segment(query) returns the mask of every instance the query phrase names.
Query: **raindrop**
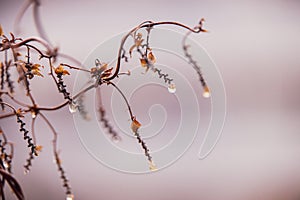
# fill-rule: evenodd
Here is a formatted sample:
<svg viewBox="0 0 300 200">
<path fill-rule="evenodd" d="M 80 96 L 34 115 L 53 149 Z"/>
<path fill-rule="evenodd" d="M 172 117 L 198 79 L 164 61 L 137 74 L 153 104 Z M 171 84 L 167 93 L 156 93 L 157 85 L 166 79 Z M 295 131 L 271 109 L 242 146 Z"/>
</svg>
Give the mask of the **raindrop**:
<svg viewBox="0 0 300 200">
<path fill-rule="evenodd" d="M 67 194 L 66 199 L 67 200 L 74 200 L 74 195 L 70 194 Z"/>
<path fill-rule="evenodd" d="M 8 161 L 7 163 L 4 159 L 3 163 L 3 167 L 4 165 L 5 169 L 8 169 L 9 167 Z"/>
<path fill-rule="evenodd" d="M 150 171 L 157 171 L 158 170 L 154 163 L 152 161 L 150 162 L 149 163 L 149 167 Z"/>
<path fill-rule="evenodd" d="M 168 89 L 169 92 L 171 93 L 175 93 L 176 91 L 176 87 L 174 83 L 170 83 L 172 84 L 169 84 Z"/>
<path fill-rule="evenodd" d="M 37 118 L 35 117 L 37 116 L 35 111 L 31 111 L 32 120 L 33 119 Z"/>
<path fill-rule="evenodd" d="M 77 111 L 77 107 L 76 103 L 72 101 L 72 102 L 69 103 L 69 110 L 71 114 L 72 112 L 72 114 L 76 112 Z"/>
<path fill-rule="evenodd" d="M 204 87 L 203 96 L 205 98 L 209 98 L 211 95 L 209 88 L 206 86 Z"/>
</svg>

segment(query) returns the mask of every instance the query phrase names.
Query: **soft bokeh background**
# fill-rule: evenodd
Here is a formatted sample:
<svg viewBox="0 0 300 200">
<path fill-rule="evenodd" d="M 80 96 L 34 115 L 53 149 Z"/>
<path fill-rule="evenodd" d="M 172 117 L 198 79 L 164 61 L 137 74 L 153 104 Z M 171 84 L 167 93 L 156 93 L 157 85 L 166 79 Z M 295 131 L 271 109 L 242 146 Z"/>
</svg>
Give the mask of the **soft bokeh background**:
<svg viewBox="0 0 300 200">
<path fill-rule="evenodd" d="M 300 61 L 299 57 L 300 47 L 300 2 L 296 0 L 250 1 L 204 1 L 198 0 L 176 1 L 161 1 L 157 0 L 147 1 L 138 0 L 118 1 L 64 1 L 42 1 L 41 14 L 46 31 L 54 43 L 59 45 L 62 51 L 82 60 L 100 43 L 113 35 L 129 29 L 144 20 L 174 20 L 193 25 L 202 17 L 206 17 L 205 27 L 210 30 L 209 34 L 193 37 L 204 46 L 219 68 L 225 83 L 227 98 L 227 118 L 221 139 L 211 155 L 203 160 L 198 160 L 197 155 L 203 137 L 197 137 L 194 143 L 184 156 L 171 166 L 154 174 L 136 175 L 120 173 L 101 165 L 86 152 L 76 133 L 71 116 L 65 115 L 66 109 L 48 115 L 61 130 L 60 145 L 62 150 L 63 163 L 71 182 L 76 199 L 159 199 L 252 200 L 256 199 L 273 200 L 295 200 L 300 198 L 300 147 L 299 122 L 300 96 L 299 87 Z M 11 132 L 9 136 L 17 145 L 14 171 L 23 186 L 27 199 L 63 199 L 64 195 L 56 169 L 52 162 L 50 143 L 51 136 L 45 125 L 41 123 L 36 132 L 42 136 L 40 140 L 45 146 L 44 152 L 35 160 L 31 173 L 23 176 L 22 165 L 26 156 L 24 141 L 18 135 L 12 119 L 0 121 L 2 127 Z M 13 0 L 0 0 L 0 22 L 6 32 L 13 30 L 13 22 L 23 1 Z M 36 35 L 31 15 L 29 11 L 21 22 L 23 36 Z M 46 86 L 41 86 L 41 97 L 52 97 Z M 64 122 L 59 118 L 64 115 Z"/>
</svg>

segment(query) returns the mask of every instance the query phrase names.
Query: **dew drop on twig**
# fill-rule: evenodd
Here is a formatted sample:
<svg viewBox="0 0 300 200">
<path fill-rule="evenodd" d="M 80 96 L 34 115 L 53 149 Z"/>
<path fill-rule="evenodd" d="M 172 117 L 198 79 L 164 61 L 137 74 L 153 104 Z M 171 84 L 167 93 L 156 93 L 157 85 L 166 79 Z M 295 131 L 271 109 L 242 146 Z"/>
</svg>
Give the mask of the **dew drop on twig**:
<svg viewBox="0 0 300 200">
<path fill-rule="evenodd" d="M 8 161 L 7 163 L 4 159 L 3 163 L 3 167 L 4 165 L 5 169 L 8 169 L 9 167 Z"/>
<path fill-rule="evenodd" d="M 31 115 L 32 119 L 35 119 L 36 117 L 37 116 L 35 111 L 31 111 Z"/>
<path fill-rule="evenodd" d="M 74 195 L 72 194 L 67 194 L 66 199 L 67 200 L 74 200 Z"/>
<path fill-rule="evenodd" d="M 176 85 L 174 83 L 170 83 L 172 84 L 169 84 L 168 89 L 169 92 L 171 93 L 175 93 L 176 91 Z"/>
<path fill-rule="evenodd" d="M 206 86 L 204 87 L 203 96 L 205 98 L 209 98 L 211 95 L 209 88 Z"/>
<path fill-rule="evenodd" d="M 157 171 L 158 170 L 156 166 L 153 162 L 149 162 L 149 167 L 150 171 Z"/>
<path fill-rule="evenodd" d="M 76 112 L 77 111 L 77 107 L 76 103 L 72 102 L 70 103 L 69 104 L 69 110 L 71 114 L 72 112 L 72 114 Z"/>
</svg>

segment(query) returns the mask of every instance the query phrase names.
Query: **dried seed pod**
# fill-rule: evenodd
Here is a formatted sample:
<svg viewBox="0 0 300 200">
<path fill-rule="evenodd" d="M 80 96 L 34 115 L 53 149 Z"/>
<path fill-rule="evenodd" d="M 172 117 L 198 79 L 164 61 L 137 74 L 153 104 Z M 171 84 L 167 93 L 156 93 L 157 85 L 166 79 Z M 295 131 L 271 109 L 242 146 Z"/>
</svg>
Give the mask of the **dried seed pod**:
<svg viewBox="0 0 300 200">
<path fill-rule="evenodd" d="M 141 127 L 141 123 L 137 121 L 135 117 L 134 117 L 131 124 L 131 128 L 134 133 L 137 133 L 138 129 Z"/>
<path fill-rule="evenodd" d="M 156 61 L 156 59 L 152 52 L 150 51 L 148 54 L 148 58 L 151 62 L 153 65 Z"/>
<path fill-rule="evenodd" d="M 56 68 L 55 69 L 55 73 L 58 75 L 70 75 L 70 74 L 67 70 L 66 71 L 62 65 L 60 65 Z"/>
</svg>

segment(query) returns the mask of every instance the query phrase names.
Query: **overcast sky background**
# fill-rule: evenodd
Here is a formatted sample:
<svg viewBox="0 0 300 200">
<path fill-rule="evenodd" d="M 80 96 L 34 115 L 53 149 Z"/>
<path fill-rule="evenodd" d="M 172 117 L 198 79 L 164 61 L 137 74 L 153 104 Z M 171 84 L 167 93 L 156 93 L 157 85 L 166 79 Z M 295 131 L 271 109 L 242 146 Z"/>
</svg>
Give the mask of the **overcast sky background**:
<svg viewBox="0 0 300 200">
<path fill-rule="evenodd" d="M 205 28 L 209 30 L 208 34 L 197 35 L 192 37 L 203 46 L 219 68 L 226 89 L 227 101 L 227 116 L 221 139 L 212 153 L 205 160 L 199 160 L 197 156 L 203 135 L 200 131 L 192 146 L 179 160 L 169 167 L 156 173 L 136 175 L 117 172 L 101 164 L 91 157 L 82 145 L 74 127 L 72 118 L 65 109 L 48 115 L 61 132 L 60 138 L 61 156 L 75 195 L 76 199 L 133 199 L 148 200 L 152 199 L 229 200 L 295 200 L 300 198 L 300 137 L 299 133 L 300 103 L 300 59 L 299 55 L 300 49 L 300 1 L 295 0 L 253 1 L 221 1 L 213 0 L 161 1 L 157 0 L 147 1 L 138 0 L 118 1 L 74 1 L 42 0 L 41 19 L 49 36 L 55 45 L 59 45 L 61 51 L 83 61 L 97 45 L 114 35 L 130 29 L 144 20 L 174 20 L 193 26 L 203 17 L 206 19 Z M 22 185 L 27 199 L 64 199 L 64 194 L 56 169 L 52 161 L 50 144 L 51 136 L 47 128 L 42 122 L 36 130 L 41 142 L 45 148 L 41 155 L 34 161 L 31 173 L 23 176 L 22 166 L 26 158 L 25 144 L 17 134 L 7 135 L 18 145 L 15 150 L 14 173 Z M 0 4 L 0 23 L 6 33 L 13 30 L 13 22 L 23 2 L 18 0 L 2 0 Z M 22 37 L 36 35 L 32 20 L 31 9 L 28 10 L 21 23 Z M 13 119 L 0 121 L 2 128 L 8 132 L 18 132 Z M 43 90 L 37 97 L 46 102 L 52 98 L 47 85 L 40 85 Z M 59 102 L 59 97 L 53 97 L 53 101 Z"/>
</svg>

